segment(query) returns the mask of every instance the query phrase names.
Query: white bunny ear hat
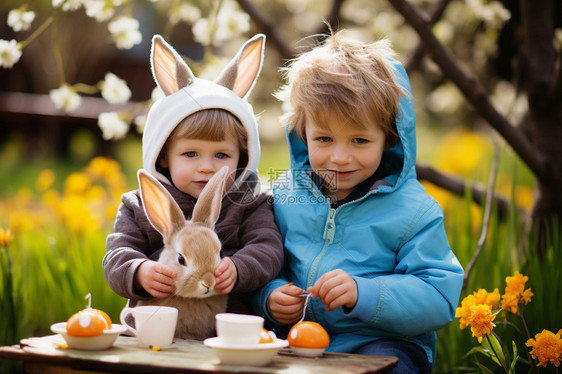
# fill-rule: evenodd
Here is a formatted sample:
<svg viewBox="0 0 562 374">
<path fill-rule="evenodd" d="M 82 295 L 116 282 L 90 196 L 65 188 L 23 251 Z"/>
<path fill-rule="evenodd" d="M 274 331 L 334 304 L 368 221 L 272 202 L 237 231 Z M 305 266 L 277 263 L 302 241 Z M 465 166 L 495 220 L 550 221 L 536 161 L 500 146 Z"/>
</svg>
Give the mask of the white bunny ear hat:
<svg viewBox="0 0 562 374">
<path fill-rule="evenodd" d="M 167 177 L 158 171 L 156 167 L 158 156 L 167 139 L 181 120 L 198 111 L 206 109 L 224 109 L 237 117 L 247 131 L 248 163 L 245 169 L 237 179 L 241 182 L 250 171 L 256 173 L 260 155 L 259 138 L 257 124 L 252 107 L 246 100 L 261 70 L 264 53 L 265 36 L 259 33 L 246 42 L 237 54 L 225 68 L 215 82 L 195 77 L 183 59 L 161 36 L 155 35 L 152 40 L 151 61 L 152 72 L 155 80 L 166 96 L 154 103 L 149 112 L 142 139 L 143 157 L 143 168 L 162 182 L 171 184 Z"/>
</svg>

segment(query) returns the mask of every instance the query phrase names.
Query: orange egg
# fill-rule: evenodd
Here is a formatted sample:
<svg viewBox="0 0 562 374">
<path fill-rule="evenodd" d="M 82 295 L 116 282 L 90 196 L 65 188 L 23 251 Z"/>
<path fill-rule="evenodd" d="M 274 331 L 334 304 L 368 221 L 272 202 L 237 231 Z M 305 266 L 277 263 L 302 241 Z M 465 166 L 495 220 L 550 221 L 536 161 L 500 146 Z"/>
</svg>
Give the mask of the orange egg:
<svg viewBox="0 0 562 374">
<path fill-rule="evenodd" d="M 288 339 L 289 344 L 291 347 L 302 348 L 324 349 L 328 347 L 330 341 L 329 336 L 325 329 L 318 323 L 310 321 L 303 321 L 294 325 L 289 332 Z"/>
<path fill-rule="evenodd" d="M 105 329 L 111 329 L 111 321 L 108 315 L 104 312 L 100 310 L 91 308 L 87 308 L 76 313 L 69 318 L 67 322 L 66 329 L 67 333 L 72 336 L 87 337 L 101 335 Z"/>
<path fill-rule="evenodd" d="M 262 344 L 273 343 L 274 341 L 273 337 L 270 334 L 266 329 L 262 329 L 262 330 L 260 333 L 260 337 L 259 344 Z"/>
</svg>

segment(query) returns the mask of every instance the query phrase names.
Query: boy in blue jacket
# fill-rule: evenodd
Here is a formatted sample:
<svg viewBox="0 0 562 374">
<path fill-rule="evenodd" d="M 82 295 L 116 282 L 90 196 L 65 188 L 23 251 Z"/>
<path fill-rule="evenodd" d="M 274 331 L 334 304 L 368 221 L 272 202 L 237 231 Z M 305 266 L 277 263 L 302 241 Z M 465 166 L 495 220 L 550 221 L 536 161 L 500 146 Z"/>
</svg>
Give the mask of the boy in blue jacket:
<svg viewBox="0 0 562 374">
<path fill-rule="evenodd" d="M 294 60 L 285 71 L 288 84 L 277 96 L 291 104 L 292 109 L 288 116 L 288 135 L 291 169 L 276 180 L 273 191 L 275 216 L 283 237 L 286 252 L 284 270 L 257 293 L 255 308 L 276 327 L 289 327 L 301 319 L 305 304 L 304 289 L 312 296 L 306 305 L 305 319 L 319 322 L 328 332 L 331 339 L 328 351 L 378 355 L 391 355 L 400 358 L 395 373 L 430 373 L 435 360 L 436 330 L 446 325 L 454 318 L 463 280 L 463 269 L 448 245 L 441 208 L 417 180 L 414 166 L 416 154 L 415 120 L 408 77 L 402 65 L 391 58 L 393 53 L 387 40 L 366 44 L 346 38 L 339 32 L 326 39 L 324 43 Z"/>
</svg>

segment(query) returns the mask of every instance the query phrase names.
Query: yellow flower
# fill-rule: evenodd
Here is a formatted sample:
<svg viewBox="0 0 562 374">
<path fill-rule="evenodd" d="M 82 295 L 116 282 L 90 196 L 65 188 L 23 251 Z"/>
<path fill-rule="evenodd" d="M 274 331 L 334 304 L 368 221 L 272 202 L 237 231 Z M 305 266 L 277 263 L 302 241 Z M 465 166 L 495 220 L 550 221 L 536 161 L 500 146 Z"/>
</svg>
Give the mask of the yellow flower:
<svg viewBox="0 0 562 374">
<path fill-rule="evenodd" d="M 91 183 L 89 178 L 85 174 L 81 173 L 73 173 L 66 178 L 64 185 L 64 195 L 80 195 L 84 193 L 89 188 Z"/>
<path fill-rule="evenodd" d="M 515 314 L 519 313 L 518 312 L 518 304 L 521 302 L 528 303 L 533 295 L 530 288 L 525 290 L 525 285 L 529 277 L 521 275 L 517 270 L 512 278 L 511 276 L 506 277 L 506 284 L 505 293 L 502 297 L 502 309 L 509 311 Z"/>
<path fill-rule="evenodd" d="M 36 185 L 39 191 L 45 191 L 52 187 L 55 181 L 55 176 L 54 172 L 50 169 L 44 169 L 39 175 L 36 182 Z"/>
<path fill-rule="evenodd" d="M 496 288 L 493 292 L 489 293 L 484 289 L 480 289 L 472 294 L 464 298 L 461 302 L 461 307 L 457 307 L 455 318 L 460 318 L 460 329 L 464 329 L 470 324 L 469 320 L 473 312 L 472 313 L 471 307 L 477 305 L 487 305 L 493 308 L 498 305 L 500 298 L 499 290 Z"/>
<path fill-rule="evenodd" d="M 531 297 L 535 294 L 532 293 L 530 288 L 528 289 L 527 289 L 522 293 L 521 297 L 525 304 L 526 304 L 530 301 Z"/>
<path fill-rule="evenodd" d="M 529 339 L 526 343 L 527 346 L 532 347 L 531 354 L 534 360 L 538 358 L 539 362 L 537 366 L 542 366 L 546 367 L 547 363 L 551 363 L 557 367 L 560 365 L 560 360 L 562 352 L 562 345 L 561 334 L 562 330 L 559 330 L 557 334 L 547 330 L 544 330 L 540 333 L 535 335 L 535 338 Z"/>
<path fill-rule="evenodd" d="M 490 150 L 490 143 L 487 136 L 466 130 L 454 131 L 446 135 L 440 143 L 435 149 L 436 165 L 438 169 L 461 175 L 467 175 L 480 168 L 487 152 Z"/>
<path fill-rule="evenodd" d="M 3 246 L 8 246 L 13 240 L 13 236 L 10 229 L 6 229 L 0 228 L 0 245 Z"/>
<path fill-rule="evenodd" d="M 496 318 L 497 313 L 492 314 L 490 306 L 485 304 L 481 304 L 470 307 L 472 313 L 468 321 L 471 326 L 472 337 L 477 337 L 479 343 L 481 343 L 484 336 L 490 334 L 492 330 L 496 325 L 492 322 Z"/>
</svg>

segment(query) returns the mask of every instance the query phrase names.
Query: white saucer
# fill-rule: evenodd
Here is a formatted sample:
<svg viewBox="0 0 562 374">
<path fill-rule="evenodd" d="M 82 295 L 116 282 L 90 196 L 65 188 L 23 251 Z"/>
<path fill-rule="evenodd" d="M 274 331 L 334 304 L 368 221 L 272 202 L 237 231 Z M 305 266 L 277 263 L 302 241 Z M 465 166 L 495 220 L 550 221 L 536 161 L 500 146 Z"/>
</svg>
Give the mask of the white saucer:
<svg viewBox="0 0 562 374">
<path fill-rule="evenodd" d="M 288 346 L 288 341 L 280 339 L 275 339 L 275 341 L 271 343 L 255 344 L 224 344 L 219 337 L 204 339 L 204 344 L 208 347 L 212 348 L 220 360 L 223 365 L 265 366 L 270 362 L 281 348 Z"/>
<path fill-rule="evenodd" d="M 66 342 L 69 348 L 85 350 L 102 350 L 110 348 L 112 346 L 119 335 L 127 330 L 125 326 L 118 324 L 112 324 L 111 329 L 107 329 L 100 335 L 89 337 L 80 337 L 68 335 L 66 329 L 67 322 L 62 322 L 51 325 L 51 331 L 60 334 Z"/>
</svg>

